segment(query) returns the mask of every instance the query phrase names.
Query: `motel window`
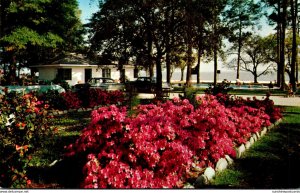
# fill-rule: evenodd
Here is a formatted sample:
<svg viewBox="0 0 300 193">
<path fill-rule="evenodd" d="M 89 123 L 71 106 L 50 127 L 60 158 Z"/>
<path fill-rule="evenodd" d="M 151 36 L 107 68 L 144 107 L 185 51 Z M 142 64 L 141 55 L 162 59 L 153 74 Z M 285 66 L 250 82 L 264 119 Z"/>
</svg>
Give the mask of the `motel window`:
<svg viewBox="0 0 300 193">
<path fill-rule="evenodd" d="M 72 80 L 72 69 L 70 68 L 60 68 L 62 69 L 58 69 L 57 78 L 61 80 Z"/>
<path fill-rule="evenodd" d="M 105 69 L 102 69 L 102 77 L 109 78 L 111 78 L 111 69 L 107 68 L 103 68 Z"/>
</svg>

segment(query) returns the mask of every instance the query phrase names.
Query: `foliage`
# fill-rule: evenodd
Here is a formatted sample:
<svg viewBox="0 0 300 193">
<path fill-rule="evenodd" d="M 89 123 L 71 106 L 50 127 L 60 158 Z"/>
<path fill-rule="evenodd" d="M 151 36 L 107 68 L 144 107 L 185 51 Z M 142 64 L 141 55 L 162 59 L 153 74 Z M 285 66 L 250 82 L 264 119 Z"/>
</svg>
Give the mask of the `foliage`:
<svg viewBox="0 0 300 193">
<path fill-rule="evenodd" d="M 231 50 L 236 50 L 235 52 L 237 55 L 237 79 L 240 79 L 239 74 L 241 58 L 241 51 L 246 40 L 252 33 L 251 30 L 251 26 L 253 30 L 253 28 L 257 26 L 257 20 L 261 19 L 262 13 L 262 4 L 259 0 L 258 2 L 251 0 L 231 0 L 227 2 L 226 7 L 223 13 L 223 19 L 226 23 L 231 33 L 229 33 L 229 41 L 233 43 Z"/>
<path fill-rule="evenodd" d="M 1 139 L 0 146 L 0 155 L 1 159 L 0 170 L 0 187 L 6 187 L 21 188 L 30 187 L 31 182 L 26 175 L 28 165 L 31 159 L 31 154 L 36 151 L 37 148 L 43 146 L 43 143 L 52 135 L 52 131 L 47 123 L 51 117 L 47 115 L 47 111 L 48 105 L 40 101 L 38 101 L 36 96 L 32 93 L 24 95 L 13 93 L 7 93 L 7 89 L 4 95 L 0 96 L 1 103 L 0 104 L 0 135 Z"/>
<path fill-rule="evenodd" d="M 227 107 L 238 107 L 247 106 L 258 109 L 261 109 L 270 116 L 270 121 L 273 123 L 277 120 L 281 118 L 282 118 L 282 113 L 281 115 L 282 109 L 278 107 L 275 107 L 273 100 L 270 99 L 270 93 L 267 93 L 266 96 L 267 97 L 263 100 L 259 100 L 255 97 L 254 96 L 252 100 L 249 98 L 245 99 L 241 97 L 229 95 L 225 95 L 219 94 L 217 96 L 219 102 Z"/>
<path fill-rule="evenodd" d="M 38 97 L 40 101 L 44 101 L 47 105 L 48 104 L 50 109 L 62 109 L 66 108 L 66 105 L 63 103 L 65 102 L 63 96 L 56 91 L 54 90 L 48 90 L 47 92 L 43 93 L 40 95 Z"/>
<path fill-rule="evenodd" d="M 224 81 L 221 82 L 223 83 L 218 83 L 214 86 L 215 85 L 209 85 L 209 86 L 205 91 L 206 94 L 218 95 L 219 94 L 227 94 L 233 89 L 230 86 L 230 82 Z"/>
<path fill-rule="evenodd" d="M 258 109 L 243 105 L 227 108 L 217 101 L 217 97 L 210 95 L 205 96 L 196 98 L 197 106 L 191 105 L 187 99 L 181 100 L 176 98 L 168 102 L 145 105 L 139 105 L 133 114 L 129 115 L 124 107 L 119 108 L 114 105 L 100 108 L 92 112 L 90 124 L 83 130 L 81 135 L 74 144 L 68 145 L 66 156 L 85 155 L 87 160 L 83 170 L 85 179 L 81 185 L 85 188 L 166 188 L 180 187 L 189 179 L 197 177 L 203 168 L 210 166 L 214 167 L 217 161 L 226 155 L 235 156 L 235 146 L 245 142 L 254 133 L 258 131 L 261 127 L 270 125 L 269 116 L 263 112 L 263 108 Z"/>
<path fill-rule="evenodd" d="M 240 66 L 241 70 L 249 72 L 254 76 L 254 83 L 258 82 L 257 78 L 263 75 L 267 74 L 272 73 L 275 67 L 274 62 L 275 61 L 274 56 L 273 50 L 276 46 L 276 41 L 274 37 L 270 36 L 263 38 L 259 36 L 255 35 L 253 35 L 244 40 L 243 47 L 241 50 L 242 56 L 240 56 L 241 62 L 240 61 Z M 232 59 L 228 65 L 235 68 L 236 64 L 235 65 L 236 59 Z"/>
</svg>

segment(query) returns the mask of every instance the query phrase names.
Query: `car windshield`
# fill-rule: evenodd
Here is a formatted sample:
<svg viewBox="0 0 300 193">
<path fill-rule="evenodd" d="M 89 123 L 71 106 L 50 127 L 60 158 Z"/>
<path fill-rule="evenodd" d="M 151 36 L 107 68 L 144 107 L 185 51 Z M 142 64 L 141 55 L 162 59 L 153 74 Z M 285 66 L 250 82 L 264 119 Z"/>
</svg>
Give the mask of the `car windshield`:
<svg viewBox="0 0 300 193">
<path fill-rule="evenodd" d="M 89 83 L 93 84 L 104 83 L 113 83 L 115 82 L 111 79 L 107 78 L 93 78 L 89 80 Z"/>
<path fill-rule="evenodd" d="M 139 77 L 138 76 L 137 81 L 150 82 L 156 82 L 154 77 L 153 79 L 152 77 L 152 79 L 149 77 Z"/>
</svg>

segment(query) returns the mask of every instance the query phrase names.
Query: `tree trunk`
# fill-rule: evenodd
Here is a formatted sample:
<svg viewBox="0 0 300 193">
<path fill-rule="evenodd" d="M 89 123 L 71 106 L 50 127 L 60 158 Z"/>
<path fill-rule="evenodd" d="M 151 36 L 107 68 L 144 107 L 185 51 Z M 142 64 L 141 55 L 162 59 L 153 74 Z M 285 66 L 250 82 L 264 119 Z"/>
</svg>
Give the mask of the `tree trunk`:
<svg viewBox="0 0 300 193">
<path fill-rule="evenodd" d="M 258 78 L 257 74 L 254 74 L 254 83 L 258 83 Z"/>
<path fill-rule="evenodd" d="M 280 60 L 281 62 L 280 56 L 281 50 L 280 52 L 281 48 L 281 33 L 282 29 L 281 20 L 278 20 L 277 23 L 277 52 L 276 50 L 277 56 L 276 60 L 277 66 L 277 86 L 280 87 L 281 83 L 281 64 Z M 280 0 L 278 2 L 277 12 L 279 13 L 277 13 L 279 18 L 281 18 L 281 10 L 280 12 L 281 7 Z"/>
<path fill-rule="evenodd" d="M 17 57 L 13 56 L 11 58 L 11 62 L 10 60 L 8 68 L 8 73 L 6 77 L 5 78 L 6 85 L 8 85 L 15 84 L 16 82 L 16 69 L 17 71 L 16 62 L 16 58 Z"/>
<path fill-rule="evenodd" d="M 217 78 L 218 80 L 217 75 L 218 75 L 217 72 L 218 70 L 217 57 L 218 52 L 217 54 L 218 51 L 217 50 L 217 45 L 214 45 L 214 51 L 213 49 L 214 54 L 213 52 L 214 56 L 213 55 L 214 59 L 214 83 L 213 83 L 215 87 L 217 83 Z"/>
<path fill-rule="evenodd" d="M 180 81 L 183 81 L 184 79 L 184 69 L 181 69 L 181 77 Z"/>
<path fill-rule="evenodd" d="M 196 70 L 197 68 L 197 84 L 201 83 L 200 82 L 200 70 L 201 56 L 201 52 L 199 49 L 198 53 L 197 64 Z"/>
<path fill-rule="evenodd" d="M 190 45 L 188 46 L 187 55 L 188 55 L 187 58 L 188 56 L 187 61 L 187 69 L 186 82 L 186 86 L 189 87 L 191 86 L 191 70 L 192 60 L 191 62 L 192 54 L 192 45 Z"/>
<path fill-rule="evenodd" d="M 162 96 L 162 71 L 161 62 L 162 54 L 158 51 L 156 59 L 156 74 L 157 78 L 156 87 L 156 96 L 157 98 L 161 98 Z"/>
<path fill-rule="evenodd" d="M 296 90 L 296 81 L 295 76 L 296 72 L 296 68 L 297 50 L 297 43 L 296 39 L 297 35 L 296 25 L 297 11 L 294 9 L 297 8 L 296 3 L 297 5 L 297 0 L 290 0 L 291 6 L 292 25 L 292 37 L 293 35 L 292 44 L 292 51 L 291 68 L 291 79 L 290 79 L 292 86 L 293 91 L 295 92 Z"/>
<path fill-rule="evenodd" d="M 236 79 L 239 79 L 240 77 L 240 67 L 241 53 L 242 43 L 241 39 L 242 31 L 241 25 L 240 23 L 239 32 L 238 47 L 238 51 L 237 66 L 237 72 Z"/>
<path fill-rule="evenodd" d="M 285 75 L 284 77 L 285 71 L 285 35 L 287 20 L 287 0 L 283 0 L 283 4 L 282 6 L 283 10 L 281 20 L 282 18 L 282 29 L 280 39 L 281 43 L 280 58 L 280 71 L 281 83 L 280 88 L 281 90 L 285 90 Z"/>
<path fill-rule="evenodd" d="M 187 28 L 187 69 L 186 82 L 186 86 L 189 87 L 191 86 L 191 75 L 192 57 L 192 25 L 191 11 L 191 0 L 189 0 L 187 4 L 186 12 Z"/>
<path fill-rule="evenodd" d="M 170 53 L 168 50 L 166 53 L 166 79 L 167 83 L 170 83 L 171 81 L 171 64 L 170 57 Z"/>
<path fill-rule="evenodd" d="M 151 28 L 151 23 L 150 25 L 149 17 L 146 21 L 146 23 L 147 29 L 146 27 L 147 33 L 147 60 L 149 71 L 150 77 L 153 77 L 154 76 L 154 72 L 153 67 L 154 67 L 153 60 L 153 40 Z"/>
</svg>

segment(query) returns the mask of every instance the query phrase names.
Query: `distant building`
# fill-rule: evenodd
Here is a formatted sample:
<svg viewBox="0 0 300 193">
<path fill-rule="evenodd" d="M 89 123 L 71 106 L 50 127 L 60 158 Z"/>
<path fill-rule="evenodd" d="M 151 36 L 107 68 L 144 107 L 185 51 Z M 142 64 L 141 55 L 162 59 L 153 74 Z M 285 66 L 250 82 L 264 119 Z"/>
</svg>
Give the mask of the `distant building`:
<svg viewBox="0 0 300 193">
<path fill-rule="evenodd" d="M 98 65 L 85 58 L 82 54 L 76 54 L 72 53 L 65 57 L 49 64 L 30 66 L 31 69 L 35 69 L 38 73 L 38 79 L 46 81 L 52 81 L 56 79 L 63 80 L 67 81 L 71 86 L 78 83 L 82 83 L 87 82 L 90 78 L 97 77 L 108 77 L 118 81 L 120 80 L 120 72 L 114 64 L 110 65 Z M 134 66 L 130 65 L 125 65 L 123 71 L 125 71 L 125 75 L 127 79 L 132 80 L 134 77 Z"/>
</svg>

